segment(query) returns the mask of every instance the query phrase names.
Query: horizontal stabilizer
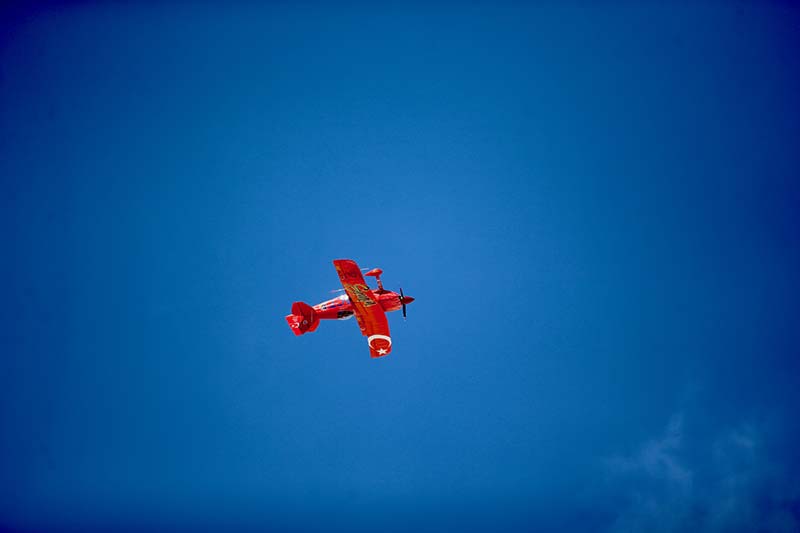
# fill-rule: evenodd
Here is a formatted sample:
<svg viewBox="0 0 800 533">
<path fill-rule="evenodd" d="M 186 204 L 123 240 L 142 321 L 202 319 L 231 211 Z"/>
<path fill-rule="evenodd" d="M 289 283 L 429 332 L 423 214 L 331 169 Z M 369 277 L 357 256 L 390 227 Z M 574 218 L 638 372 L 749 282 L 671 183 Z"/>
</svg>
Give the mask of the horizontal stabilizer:
<svg viewBox="0 0 800 533">
<path fill-rule="evenodd" d="M 294 302 L 292 306 L 292 314 L 286 316 L 287 322 L 295 335 L 301 335 L 307 332 L 311 332 L 315 331 L 319 324 L 319 319 L 311 306 L 303 302 Z"/>
</svg>

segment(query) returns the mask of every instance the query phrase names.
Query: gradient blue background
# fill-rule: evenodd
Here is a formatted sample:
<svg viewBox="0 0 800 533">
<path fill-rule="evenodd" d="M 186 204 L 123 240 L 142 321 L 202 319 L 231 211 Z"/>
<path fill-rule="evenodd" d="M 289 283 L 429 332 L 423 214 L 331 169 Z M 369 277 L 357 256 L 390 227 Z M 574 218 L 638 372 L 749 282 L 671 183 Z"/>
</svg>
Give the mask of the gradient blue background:
<svg viewBox="0 0 800 533">
<path fill-rule="evenodd" d="M 614 3 L 604 4 L 373 6 L 366 4 L 237 6 L 49 4 L 0 10 L 0 230 L 2 234 L 0 344 L 0 526 L 11 529 L 138 527 L 325 530 L 798 531 L 800 520 L 798 309 L 800 298 L 800 11 L 790 3 Z M 283 318 L 295 299 L 315 304 L 340 285 L 330 261 L 339 257 L 384 269 L 384 283 L 416 297 L 405 325 L 397 312 L 389 316 L 395 348 L 390 357 L 372 361 L 355 321 L 323 323 L 314 334 L 294 338 Z"/>
</svg>

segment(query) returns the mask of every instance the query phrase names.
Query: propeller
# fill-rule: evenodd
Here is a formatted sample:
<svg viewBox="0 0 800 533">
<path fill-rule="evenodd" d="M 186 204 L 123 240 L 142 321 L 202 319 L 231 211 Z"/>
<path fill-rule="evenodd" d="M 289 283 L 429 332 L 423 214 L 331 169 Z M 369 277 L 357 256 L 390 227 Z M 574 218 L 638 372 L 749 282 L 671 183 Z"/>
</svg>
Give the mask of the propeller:
<svg viewBox="0 0 800 533">
<path fill-rule="evenodd" d="M 400 287 L 399 298 L 399 302 L 401 303 L 404 320 L 406 319 L 406 308 L 407 304 L 411 303 L 416 299 L 410 296 L 405 296 L 403 292 L 402 287 Z"/>
</svg>

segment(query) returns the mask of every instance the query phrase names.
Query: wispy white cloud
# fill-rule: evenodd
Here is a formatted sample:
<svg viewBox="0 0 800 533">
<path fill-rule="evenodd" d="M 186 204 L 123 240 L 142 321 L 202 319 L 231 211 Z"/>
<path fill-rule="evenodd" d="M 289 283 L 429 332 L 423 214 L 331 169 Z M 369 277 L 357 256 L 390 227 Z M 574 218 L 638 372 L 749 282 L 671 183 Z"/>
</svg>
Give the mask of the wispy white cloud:
<svg viewBox="0 0 800 533">
<path fill-rule="evenodd" d="M 757 531 L 772 532 L 800 532 L 800 522 L 796 514 L 800 501 L 800 495 L 786 475 L 779 461 L 769 453 L 767 426 L 746 422 L 720 432 L 710 439 L 694 438 L 687 429 L 683 412 L 673 415 L 662 434 L 642 444 L 636 452 L 628 456 L 621 455 L 608 458 L 605 463 L 609 487 L 616 495 L 617 513 L 611 530 L 618 532 L 650 531 L 655 532 L 677 532 L 682 531 L 715 532 Z"/>
<path fill-rule="evenodd" d="M 619 456 L 611 458 L 608 465 L 611 470 L 624 474 L 634 474 L 643 472 L 655 478 L 661 479 L 677 486 L 687 489 L 691 487 L 692 473 L 679 462 L 677 454 L 680 450 L 683 439 L 683 415 L 677 414 L 672 417 L 663 436 L 649 441 L 643 445 L 640 451 L 634 457 L 627 457 Z"/>
</svg>

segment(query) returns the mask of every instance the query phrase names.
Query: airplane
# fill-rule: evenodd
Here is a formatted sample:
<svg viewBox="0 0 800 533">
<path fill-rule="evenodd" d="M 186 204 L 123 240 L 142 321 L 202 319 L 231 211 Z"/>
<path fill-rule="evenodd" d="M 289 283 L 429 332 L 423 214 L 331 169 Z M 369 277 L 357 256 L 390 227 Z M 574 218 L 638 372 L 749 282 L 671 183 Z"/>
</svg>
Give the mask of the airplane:
<svg viewBox="0 0 800 533">
<path fill-rule="evenodd" d="M 404 295 L 401 287 L 399 293 L 384 289 L 380 277 L 383 271 L 378 268 L 371 269 L 364 275 L 376 278 L 377 289 L 370 289 L 364 279 L 362 271 L 354 261 L 347 259 L 338 259 L 333 262 L 346 294 L 337 297 L 318 304 L 313 307 L 303 302 L 293 302 L 291 313 L 285 317 L 293 333 L 298 336 L 315 331 L 321 319 L 332 319 L 345 320 L 355 316 L 363 335 L 367 337 L 371 358 L 383 357 L 391 352 L 392 342 L 385 313 L 402 309 L 404 320 L 406 316 L 406 305 L 414 301 L 412 297 Z"/>
</svg>

